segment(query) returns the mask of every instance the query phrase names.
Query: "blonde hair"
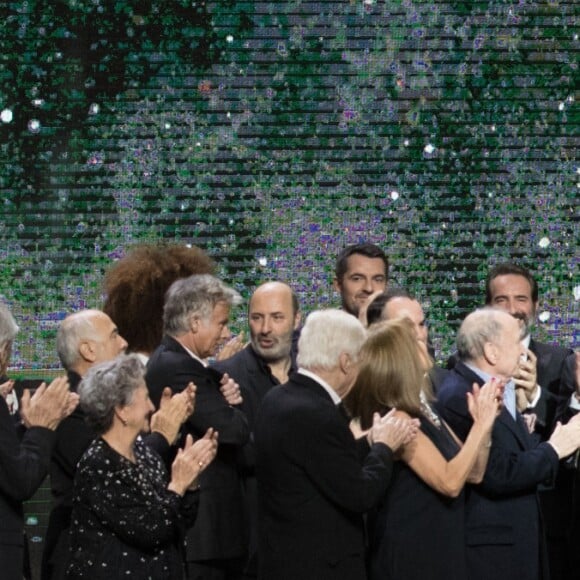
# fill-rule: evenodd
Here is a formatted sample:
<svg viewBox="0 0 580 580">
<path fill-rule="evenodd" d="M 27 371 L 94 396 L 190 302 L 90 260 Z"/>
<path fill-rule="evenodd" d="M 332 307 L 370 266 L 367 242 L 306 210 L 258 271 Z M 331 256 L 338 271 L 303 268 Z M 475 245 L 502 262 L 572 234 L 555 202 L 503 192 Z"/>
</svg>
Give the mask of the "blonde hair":
<svg viewBox="0 0 580 580">
<path fill-rule="evenodd" d="M 421 393 L 422 389 L 429 399 L 433 397 L 419 355 L 417 341 L 412 323 L 406 318 L 376 324 L 369 332 L 368 337 L 361 350 L 360 357 L 360 370 L 356 381 L 347 399 L 347 404 L 353 416 L 359 418 L 363 429 L 369 428 L 372 424 L 373 413 L 377 411 L 381 414 L 394 407 L 413 416 L 419 416 L 421 412 Z"/>
</svg>

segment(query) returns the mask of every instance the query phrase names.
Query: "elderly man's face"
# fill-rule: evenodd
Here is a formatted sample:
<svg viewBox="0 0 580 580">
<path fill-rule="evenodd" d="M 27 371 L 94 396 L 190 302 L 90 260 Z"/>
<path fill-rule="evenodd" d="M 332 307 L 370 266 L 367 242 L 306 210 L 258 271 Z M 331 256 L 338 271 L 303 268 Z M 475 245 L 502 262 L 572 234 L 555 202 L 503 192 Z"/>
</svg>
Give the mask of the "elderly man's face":
<svg viewBox="0 0 580 580">
<path fill-rule="evenodd" d="M 112 360 L 125 351 L 127 347 L 127 343 L 124 338 L 120 335 L 118 329 L 109 316 L 102 312 L 98 312 L 90 319 L 94 329 L 94 335 L 90 342 L 92 343 L 95 357 L 94 364 L 107 361 Z"/>
<path fill-rule="evenodd" d="M 508 379 L 512 377 L 516 371 L 519 363 L 520 357 L 525 351 L 521 343 L 522 331 L 518 320 L 512 317 L 502 317 L 502 324 L 503 328 L 500 337 L 496 340 L 497 356 L 498 356 L 495 367 L 495 373 L 501 378 Z"/>
<path fill-rule="evenodd" d="M 342 300 L 342 306 L 345 311 L 357 317 L 361 306 L 367 302 L 370 295 L 378 291 L 384 291 L 387 286 L 387 277 L 384 261 L 380 258 L 372 258 L 359 254 L 352 254 L 347 260 L 347 268 L 342 280 L 335 280 L 335 288 L 340 292 Z"/>
<path fill-rule="evenodd" d="M 208 320 L 198 319 L 194 320 L 192 326 L 193 326 L 192 343 L 193 351 L 199 358 L 204 359 L 213 356 L 221 345 L 231 337 L 231 334 L 228 327 L 228 322 L 230 310 L 230 306 L 225 302 L 218 302 L 215 306 Z"/>
<path fill-rule="evenodd" d="M 536 309 L 536 305 L 532 299 L 530 282 L 522 275 L 511 274 L 497 276 L 490 282 L 491 300 L 490 306 L 498 307 L 507 312 L 517 319 L 526 336 L 529 333 L 535 317 Z"/>
<path fill-rule="evenodd" d="M 293 332 L 300 322 L 299 314 L 293 311 L 291 290 L 284 284 L 266 284 L 255 291 L 251 299 L 249 309 L 249 323 L 252 346 L 256 353 L 267 362 L 277 362 L 288 358 L 291 352 Z"/>
</svg>

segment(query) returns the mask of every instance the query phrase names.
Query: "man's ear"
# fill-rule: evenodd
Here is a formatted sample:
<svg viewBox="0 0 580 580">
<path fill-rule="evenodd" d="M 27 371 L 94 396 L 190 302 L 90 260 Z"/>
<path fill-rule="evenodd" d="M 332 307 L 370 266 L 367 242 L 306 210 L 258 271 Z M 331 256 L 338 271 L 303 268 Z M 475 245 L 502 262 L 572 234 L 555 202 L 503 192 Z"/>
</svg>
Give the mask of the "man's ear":
<svg viewBox="0 0 580 580">
<path fill-rule="evenodd" d="M 92 341 L 84 340 L 86 341 L 82 341 L 79 347 L 79 352 L 82 358 L 87 362 L 94 363 L 96 359 L 96 355 L 94 347 Z"/>
<path fill-rule="evenodd" d="M 298 329 L 300 325 L 302 319 L 301 312 L 297 312 L 295 315 L 294 320 L 294 324 L 293 326 L 294 330 Z"/>
<path fill-rule="evenodd" d="M 333 281 L 333 287 L 336 292 L 341 293 L 341 289 L 342 285 L 340 281 L 335 277 Z"/>
<path fill-rule="evenodd" d="M 495 366 L 497 362 L 499 353 L 498 354 L 498 349 L 497 345 L 490 341 L 487 341 L 483 347 L 483 355 L 486 360 L 490 365 Z"/>
<path fill-rule="evenodd" d="M 342 352 L 339 356 L 339 366 L 341 370 L 344 374 L 348 373 L 352 367 L 352 361 L 351 357 L 348 353 L 344 352 Z"/>
</svg>

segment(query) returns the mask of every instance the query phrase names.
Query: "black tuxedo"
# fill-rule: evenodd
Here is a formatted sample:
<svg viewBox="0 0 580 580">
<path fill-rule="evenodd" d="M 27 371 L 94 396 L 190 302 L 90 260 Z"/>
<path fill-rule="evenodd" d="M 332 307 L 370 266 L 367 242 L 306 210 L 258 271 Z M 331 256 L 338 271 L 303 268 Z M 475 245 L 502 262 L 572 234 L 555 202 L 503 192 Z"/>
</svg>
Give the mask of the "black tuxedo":
<svg viewBox="0 0 580 580">
<path fill-rule="evenodd" d="M 184 426 L 186 431 L 199 439 L 211 427 L 219 432 L 219 443 L 217 456 L 200 477 L 201 493 L 199 510 L 195 525 L 188 531 L 186 560 L 191 561 L 224 560 L 238 558 L 244 555 L 246 544 L 241 484 L 236 464 L 239 450 L 247 441 L 249 434 L 248 423 L 242 411 L 227 404 L 219 389 L 222 374 L 204 366 L 190 355 L 175 339 L 165 336 L 150 358 L 147 367 L 146 380 L 153 403 L 158 406 L 163 389 L 168 385 L 175 392 L 181 392 L 191 380 L 197 385 L 195 410 Z"/>
<path fill-rule="evenodd" d="M 492 445 L 483 483 L 468 488 L 466 508 L 466 537 L 469 580 L 496 580 L 500 578 L 516 578 L 520 580 L 548 579 L 544 537 L 537 490 L 539 484 L 553 482 L 557 473 L 559 461 L 557 455 L 549 443 L 536 443 L 529 434 L 519 412 L 514 420 L 504 407 L 494 425 L 492 433 Z M 472 389 L 473 383 L 483 384 L 483 380 L 462 362 L 458 362 L 440 388 L 437 405 L 442 416 L 460 438 L 465 439 L 472 423 L 467 407 L 466 393 Z"/>
<path fill-rule="evenodd" d="M 256 469 L 258 484 L 260 551 L 259 556 L 259 578 L 266 580 L 360 580 L 366 579 L 362 514 L 374 505 L 385 492 L 391 477 L 393 461 L 391 450 L 383 444 L 375 444 L 369 449 L 365 439 L 356 442 L 348 427 L 348 419 L 337 408 L 329 395 L 318 382 L 299 373 L 292 375 L 288 383 L 275 387 L 264 397 L 255 429 Z"/>
<path fill-rule="evenodd" d="M 39 427 L 33 427 L 25 431 L 21 441 L 17 435 L 13 418 L 9 413 L 5 400 L 0 395 L 0 575 L 3 580 L 21 580 L 23 571 L 24 543 L 24 522 L 22 502 L 30 498 L 35 493 L 47 474 L 51 451 L 55 438 L 54 431 Z"/>
</svg>

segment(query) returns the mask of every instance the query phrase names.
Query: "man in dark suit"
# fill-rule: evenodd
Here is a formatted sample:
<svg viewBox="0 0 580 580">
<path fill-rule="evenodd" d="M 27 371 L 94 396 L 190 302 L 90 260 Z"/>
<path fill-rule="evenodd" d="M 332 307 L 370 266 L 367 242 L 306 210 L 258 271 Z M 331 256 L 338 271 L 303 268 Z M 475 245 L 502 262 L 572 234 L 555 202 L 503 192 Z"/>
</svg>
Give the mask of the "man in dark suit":
<svg viewBox="0 0 580 580">
<path fill-rule="evenodd" d="M 229 338 L 228 320 L 231 306 L 240 302 L 239 294 L 211 275 L 195 275 L 174 282 L 167 293 L 164 309 L 164 337 L 161 344 L 152 354 L 147 367 L 146 379 L 153 403 L 158 402 L 165 387 L 170 386 L 175 393 L 183 390 L 191 380 L 197 387 L 195 411 L 184 426 L 186 432 L 200 439 L 210 426 L 219 433 L 219 446 L 216 458 L 200 477 L 201 493 L 199 512 L 195 523 L 187 535 L 186 562 L 188 580 L 222 580 L 239 578 L 243 566 L 246 544 L 241 483 L 236 464 L 238 455 L 249 436 L 249 427 L 244 413 L 232 403 L 241 403 L 238 386 L 227 376 L 207 366 L 205 360 L 215 354 L 218 347 Z"/>
<path fill-rule="evenodd" d="M 244 488 L 244 496 L 249 522 L 249 549 L 248 560 L 244 573 L 244 578 L 255 578 L 257 574 L 257 494 L 255 472 L 255 453 L 253 441 L 253 432 L 257 415 L 263 398 L 272 387 L 287 382 L 289 374 L 295 371 L 295 360 L 294 335 L 299 326 L 301 317 L 297 296 L 287 284 L 281 282 L 273 281 L 260 285 L 251 296 L 248 309 L 248 320 L 250 331 L 250 344 L 230 358 L 215 363 L 213 367 L 223 373 L 227 373 L 240 385 L 243 401 L 240 407 L 246 414 L 252 435 L 243 449 L 241 464 Z"/>
<path fill-rule="evenodd" d="M 298 370 L 286 384 L 275 387 L 264 397 L 255 430 L 256 459 L 259 511 L 259 579 L 268 580 L 362 580 L 366 578 L 362 514 L 372 507 L 385 492 L 390 479 L 394 452 L 416 433 L 417 423 L 377 416 L 367 438 L 356 441 L 349 429 L 349 421 L 340 402 L 350 389 L 358 374 L 358 355 L 365 338 L 364 328 L 356 318 L 342 311 L 330 310 L 311 313 L 302 330 L 298 346 Z"/>
<path fill-rule="evenodd" d="M 466 537 L 469 580 L 493 580 L 499 578 L 517 578 L 521 580 L 536 580 L 549 578 L 544 538 L 537 491 L 539 484 L 553 481 L 556 476 L 560 459 L 569 455 L 580 446 L 580 421 L 571 422 L 564 427 L 558 427 L 547 441 L 538 443 L 530 435 L 529 428 L 517 410 L 515 386 L 511 378 L 517 370 L 519 360 L 524 350 L 521 341 L 522 330 L 516 319 L 507 313 L 497 309 L 486 308 L 468 315 L 462 324 L 457 337 L 459 361 L 441 386 L 438 397 L 438 407 L 441 414 L 459 437 L 465 440 L 472 423 L 467 406 L 466 394 L 477 384 L 481 385 L 492 378 L 505 382 L 504 406 L 493 428 L 490 455 L 483 483 L 469 488 L 466 507 Z"/>
<path fill-rule="evenodd" d="M 0 397 L 0 576 L 5 580 L 21 580 L 23 576 L 24 554 L 24 520 L 22 502 L 32 497 L 46 476 L 51 453 L 55 440 L 55 430 L 62 419 L 73 411 L 79 398 L 69 392 L 68 383 L 65 377 L 59 377 L 52 382 L 48 388 L 44 385 L 40 386 L 31 398 L 26 391 L 20 403 L 20 412 L 23 422 L 23 435 L 19 436 L 12 416 L 9 412 L 4 396 Z M 4 305 L 0 305 L 0 358 L 7 362 L 12 341 L 18 330 L 11 314 Z"/>
</svg>

